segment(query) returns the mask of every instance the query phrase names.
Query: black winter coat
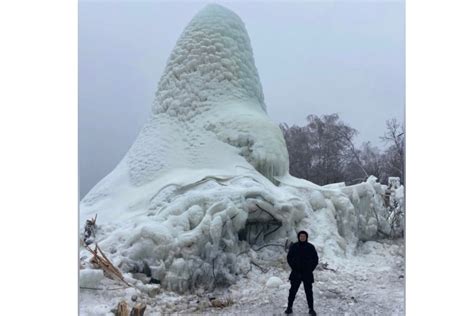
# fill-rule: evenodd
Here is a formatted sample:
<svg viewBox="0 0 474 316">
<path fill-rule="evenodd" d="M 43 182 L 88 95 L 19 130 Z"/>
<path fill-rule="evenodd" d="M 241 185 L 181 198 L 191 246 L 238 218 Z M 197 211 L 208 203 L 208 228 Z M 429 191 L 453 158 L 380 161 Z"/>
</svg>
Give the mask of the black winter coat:
<svg viewBox="0 0 474 316">
<path fill-rule="evenodd" d="M 313 244 L 306 241 L 301 243 L 300 241 L 291 245 L 287 255 L 287 261 L 290 266 L 292 270 L 290 275 L 289 280 L 294 281 L 304 281 L 313 283 L 314 281 L 313 272 L 318 264 L 319 260 L 317 252 Z"/>
</svg>

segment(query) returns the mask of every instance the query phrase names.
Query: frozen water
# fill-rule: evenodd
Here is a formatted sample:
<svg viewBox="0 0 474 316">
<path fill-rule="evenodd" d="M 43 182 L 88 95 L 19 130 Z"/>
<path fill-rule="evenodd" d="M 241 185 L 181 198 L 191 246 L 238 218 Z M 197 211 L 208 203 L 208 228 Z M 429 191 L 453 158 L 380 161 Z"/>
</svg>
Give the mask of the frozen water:
<svg viewBox="0 0 474 316">
<path fill-rule="evenodd" d="M 101 281 L 104 277 L 104 274 L 102 270 L 92 269 L 83 269 L 78 272 L 80 272 L 79 277 L 79 286 L 82 287 L 93 288 L 97 288 Z"/>
<path fill-rule="evenodd" d="M 270 277 L 266 283 L 266 287 L 272 288 L 276 288 L 283 284 L 283 282 L 280 278 L 273 276 L 274 277 Z"/>
<path fill-rule="evenodd" d="M 160 81 L 150 117 L 130 149 L 117 167 L 91 190 L 80 203 L 80 223 L 98 214 L 95 240 L 132 283 L 150 295 L 156 288 L 143 285 L 133 274 L 141 273 L 158 281 L 162 288 L 181 293 L 209 290 L 238 282 L 254 266 L 260 266 L 259 262 L 284 255 L 289 243 L 296 240 L 296 231 L 307 230 L 322 259 L 330 264 L 336 264 L 355 253 L 358 242 L 376 239 L 389 230 L 382 198 L 384 191 L 373 176 L 361 184 L 350 186 L 340 183 L 322 187 L 290 175 L 287 148 L 280 129 L 267 116 L 262 90 L 245 26 L 236 14 L 218 5 L 209 5 L 197 14 L 185 29 L 172 52 Z"/>
</svg>

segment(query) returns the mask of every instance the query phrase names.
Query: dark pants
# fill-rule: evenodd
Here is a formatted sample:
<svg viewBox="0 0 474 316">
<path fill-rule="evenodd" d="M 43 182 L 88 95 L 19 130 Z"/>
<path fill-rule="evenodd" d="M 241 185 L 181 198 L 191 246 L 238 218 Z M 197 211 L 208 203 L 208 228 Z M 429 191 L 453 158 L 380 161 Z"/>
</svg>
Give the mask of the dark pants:
<svg viewBox="0 0 474 316">
<path fill-rule="evenodd" d="M 291 287 L 289 291 L 288 303 L 288 307 L 292 308 L 297 292 L 300 286 L 301 282 L 303 282 L 307 301 L 309 309 L 312 310 L 313 308 L 313 298 L 312 283 L 309 281 L 303 281 L 299 280 L 297 281 L 291 281 Z"/>
</svg>

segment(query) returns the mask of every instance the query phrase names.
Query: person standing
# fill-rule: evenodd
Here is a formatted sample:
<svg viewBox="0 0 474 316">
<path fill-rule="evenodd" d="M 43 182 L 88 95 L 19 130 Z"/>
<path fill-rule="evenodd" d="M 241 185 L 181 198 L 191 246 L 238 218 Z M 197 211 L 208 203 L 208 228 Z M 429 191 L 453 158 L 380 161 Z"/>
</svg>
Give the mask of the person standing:
<svg viewBox="0 0 474 316">
<path fill-rule="evenodd" d="M 313 273 L 319 262 L 319 258 L 314 245 L 308 242 L 308 233 L 305 231 L 300 231 L 297 235 L 299 241 L 291 245 L 287 255 L 287 261 L 292 270 L 289 278 L 291 286 L 289 293 L 287 309 L 285 310 L 285 314 L 292 314 L 292 306 L 301 283 L 303 283 L 309 310 L 309 314 L 315 316 L 316 312 L 314 311 L 313 300 L 312 283 L 314 283 L 314 278 Z"/>
</svg>

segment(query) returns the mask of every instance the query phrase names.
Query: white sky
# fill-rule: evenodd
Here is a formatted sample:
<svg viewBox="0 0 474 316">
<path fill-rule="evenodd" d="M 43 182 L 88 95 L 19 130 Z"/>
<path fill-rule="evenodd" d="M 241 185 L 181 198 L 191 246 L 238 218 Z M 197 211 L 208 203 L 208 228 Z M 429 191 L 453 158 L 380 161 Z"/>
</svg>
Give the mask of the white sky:
<svg viewBox="0 0 474 316">
<path fill-rule="evenodd" d="M 292 2 L 263 3 L 225 2 L 224 5 L 239 15 L 245 24 L 251 40 L 256 64 L 262 84 L 269 116 L 277 123 L 304 124 L 307 115 L 338 113 L 341 119 L 359 131 L 358 142 L 369 141 L 381 147 L 378 137 L 384 133 L 386 120 L 394 117 L 404 122 L 405 86 L 405 2 Z M 206 3 L 198 2 L 159 3 L 153 2 L 79 2 L 79 154 L 80 196 L 84 196 L 97 182 L 113 169 L 130 147 L 150 112 L 154 93 L 167 59 L 183 29 L 191 19 Z"/>
</svg>

